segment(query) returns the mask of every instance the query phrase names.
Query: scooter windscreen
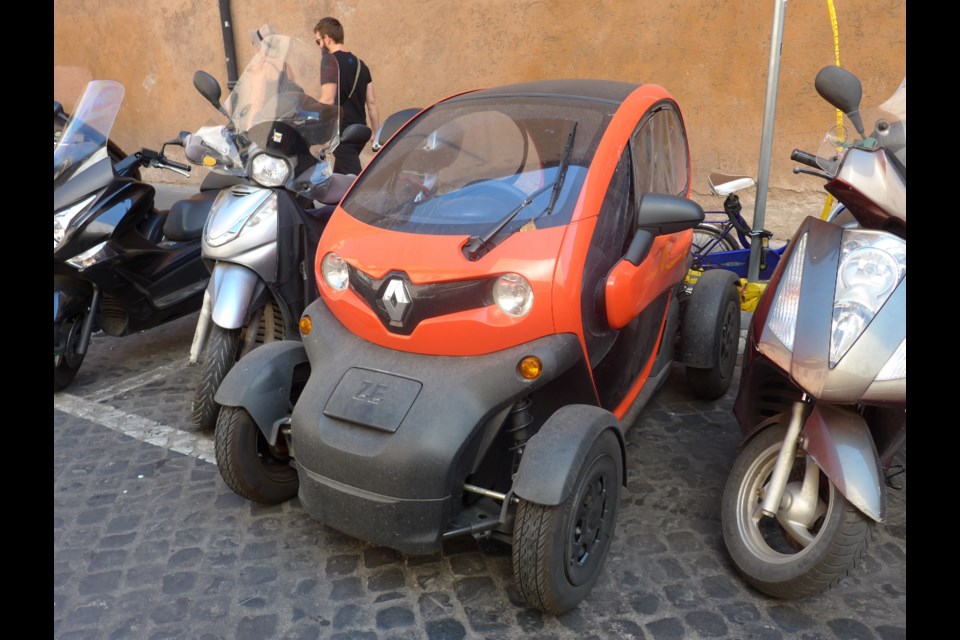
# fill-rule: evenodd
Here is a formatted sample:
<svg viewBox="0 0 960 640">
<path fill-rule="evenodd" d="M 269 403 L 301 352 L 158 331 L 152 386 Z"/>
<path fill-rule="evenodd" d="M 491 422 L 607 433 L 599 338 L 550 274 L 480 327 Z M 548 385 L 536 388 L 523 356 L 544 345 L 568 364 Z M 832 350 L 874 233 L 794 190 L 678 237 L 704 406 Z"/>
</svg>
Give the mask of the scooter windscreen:
<svg viewBox="0 0 960 640">
<path fill-rule="evenodd" d="M 317 160 L 332 152 L 339 141 L 339 71 L 335 57 L 297 39 L 287 36 L 271 35 L 261 41 L 257 52 L 244 70 L 223 106 L 231 121 L 232 127 L 212 126 L 203 127 L 195 134 L 212 153 L 202 161 L 217 172 L 245 176 L 266 187 L 284 186 L 298 192 L 308 191 L 311 185 L 309 179 Z"/>
<path fill-rule="evenodd" d="M 883 148 L 891 158 L 904 179 L 906 175 L 906 77 L 902 81 L 892 96 L 878 106 L 865 108 L 844 115 L 844 123 L 833 127 L 826 132 L 817 155 L 818 165 L 831 177 L 836 175 L 847 150 L 854 148 L 872 150 Z M 859 135 L 851 117 L 858 114 L 864 127 L 864 136 Z"/>
<path fill-rule="evenodd" d="M 89 83 L 75 108 L 54 149 L 54 190 L 74 177 L 108 157 L 107 143 L 124 95 L 124 88 L 119 82 L 108 80 L 97 80 Z"/>
</svg>

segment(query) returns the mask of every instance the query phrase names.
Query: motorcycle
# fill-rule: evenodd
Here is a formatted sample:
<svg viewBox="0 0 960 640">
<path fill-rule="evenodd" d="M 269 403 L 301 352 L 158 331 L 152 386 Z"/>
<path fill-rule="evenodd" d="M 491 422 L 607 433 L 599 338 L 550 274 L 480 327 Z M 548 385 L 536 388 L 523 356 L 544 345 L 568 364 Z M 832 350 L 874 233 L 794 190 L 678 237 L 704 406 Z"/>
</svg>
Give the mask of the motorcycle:
<svg viewBox="0 0 960 640">
<path fill-rule="evenodd" d="M 144 148 L 120 160 L 122 153 L 108 138 L 125 94 L 122 84 L 111 80 L 90 81 L 72 115 L 68 119 L 58 103 L 54 104 L 55 145 L 54 150 L 54 392 L 67 388 L 74 379 L 87 352 L 93 332 L 100 330 L 110 336 L 122 336 L 153 327 L 199 310 L 209 274 L 200 257 L 200 234 L 215 193 L 213 185 L 201 186 L 201 192 L 176 203 L 167 211 L 155 208 L 155 187 L 138 179 L 141 166 L 165 169 L 187 176 L 191 168 L 165 156 L 167 145 L 182 146 L 183 137 L 165 142 L 159 152 Z"/>
<path fill-rule="evenodd" d="M 866 552 L 871 527 L 886 520 L 886 488 L 899 488 L 892 478 L 906 469 L 895 461 L 906 440 L 906 149 L 905 80 L 893 96 L 874 111 L 860 110 L 862 87 L 856 75 L 838 67 L 826 67 L 816 76 L 816 90 L 827 102 L 844 112 L 859 137 L 850 140 L 847 127 L 830 129 L 817 155 L 795 150 L 790 157 L 810 167 L 794 169 L 826 179 L 825 189 L 846 209 L 828 221 L 810 216 L 799 226 L 752 317 L 734 412 L 746 437 L 725 485 L 721 510 L 723 539 L 738 572 L 756 589 L 779 598 L 799 598 L 829 589 L 856 567 Z M 864 121 L 873 127 L 868 136 Z"/>
<path fill-rule="evenodd" d="M 328 53 L 318 57 L 316 48 L 288 36 L 271 35 L 265 39 L 222 106 L 221 89 L 216 79 L 201 70 L 194 75 L 194 87 L 229 120 L 226 125 L 205 126 L 186 141 L 186 156 L 190 161 L 240 181 L 220 191 L 203 232 L 202 257 L 211 274 L 189 356 L 190 363 L 202 365 L 192 404 L 192 424 L 199 429 L 214 428 L 218 411 L 215 395 L 226 373 L 244 355 L 262 343 L 299 337 L 297 323 L 304 308 L 318 296 L 314 273 L 314 252 L 327 221 L 356 176 L 333 174 L 328 158 L 338 143 L 352 142 L 362 146 L 370 139 L 370 128 L 353 124 L 339 135 L 336 58 Z"/>
</svg>

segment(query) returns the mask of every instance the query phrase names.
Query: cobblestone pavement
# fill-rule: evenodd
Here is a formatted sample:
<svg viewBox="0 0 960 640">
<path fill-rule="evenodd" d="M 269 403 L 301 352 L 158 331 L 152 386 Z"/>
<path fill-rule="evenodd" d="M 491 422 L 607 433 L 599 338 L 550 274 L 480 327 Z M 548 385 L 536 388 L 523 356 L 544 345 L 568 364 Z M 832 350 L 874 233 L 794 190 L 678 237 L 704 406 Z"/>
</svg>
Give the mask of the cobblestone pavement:
<svg viewBox="0 0 960 640">
<path fill-rule="evenodd" d="M 196 315 L 121 340 L 97 335 L 74 385 L 54 397 L 54 637 L 60 639 L 329 639 L 333 640 L 503 638 L 567 639 L 620 638 L 665 640 L 687 638 L 892 640 L 906 637 L 906 489 L 890 493 L 887 524 L 878 526 L 864 563 L 828 593 L 798 601 L 777 601 L 753 591 L 738 578 L 726 554 L 720 532 L 719 499 L 739 442 L 739 430 L 730 410 L 736 388 L 714 404 L 693 400 L 678 368 L 642 414 L 627 438 L 628 478 L 614 540 L 602 575 L 589 597 L 569 614 L 551 618 L 525 606 L 513 584 L 509 547 L 493 540 L 456 539 L 435 556 L 409 557 L 344 536 L 313 521 L 295 500 L 276 507 L 257 506 L 234 495 L 221 480 L 214 460 L 211 436 L 189 430 L 189 408 L 196 372 L 185 364 L 196 319 Z"/>
</svg>

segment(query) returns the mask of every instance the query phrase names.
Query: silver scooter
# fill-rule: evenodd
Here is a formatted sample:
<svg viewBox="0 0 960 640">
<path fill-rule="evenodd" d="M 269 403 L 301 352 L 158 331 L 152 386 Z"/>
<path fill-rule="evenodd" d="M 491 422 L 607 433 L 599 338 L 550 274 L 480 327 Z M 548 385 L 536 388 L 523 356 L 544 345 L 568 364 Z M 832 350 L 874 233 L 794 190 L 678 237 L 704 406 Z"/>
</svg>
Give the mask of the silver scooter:
<svg viewBox="0 0 960 640">
<path fill-rule="evenodd" d="M 906 428 L 906 82 L 876 111 L 860 110 L 862 84 L 853 74 L 838 67 L 826 67 L 815 78 L 819 95 L 846 114 L 853 128 L 832 128 L 816 155 L 795 150 L 791 157 L 813 168 L 795 170 L 827 179 L 825 189 L 843 205 L 854 223 L 846 223 L 839 214 L 829 222 L 810 216 L 799 226 L 760 300 L 749 329 L 741 380 L 734 411 L 746 438 L 728 476 L 721 507 L 722 535 L 734 565 L 751 586 L 778 598 L 797 598 L 827 590 L 854 569 L 865 553 L 872 525 L 885 520 L 887 487 L 897 488 L 903 466 L 895 463 L 897 452 L 905 452 Z"/>
<path fill-rule="evenodd" d="M 331 54 L 318 55 L 316 48 L 291 37 L 274 35 L 266 37 L 222 106 L 220 84 L 203 70 L 194 75 L 194 85 L 201 94 L 228 119 L 228 124 L 203 127 L 186 142 L 186 157 L 217 172 L 242 178 L 241 183 L 223 188 L 216 199 L 203 232 L 202 256 L 211 273 L 190 352 L 190 364 L 200 363 L 201 369 L 192 404 L 192 423 L 198 429 L 214 428 L 219 408 L 214 397 L 226 373 L 243 355 L 262 343 L 299 338 L 298 322 L 303 309 L 318 296 L 313 267 L 316 246 L 328 219 L 356 176 L 332 174 L 329 158 L 338 143 L 353 142 L 361 146 L 370 139 L 370 128 L 351 124 L 340 136 L 336 60 Z"/>
</svg>

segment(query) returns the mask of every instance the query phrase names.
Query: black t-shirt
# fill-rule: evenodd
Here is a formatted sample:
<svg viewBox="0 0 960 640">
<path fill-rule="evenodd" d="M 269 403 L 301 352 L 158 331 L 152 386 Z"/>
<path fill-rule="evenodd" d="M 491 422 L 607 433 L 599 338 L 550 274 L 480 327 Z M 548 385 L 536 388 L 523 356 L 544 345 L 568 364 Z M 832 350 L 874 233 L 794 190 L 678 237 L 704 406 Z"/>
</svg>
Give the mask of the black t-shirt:
<svg viewBox="0 0 960 640">
<path fill-rule="evenodd" d="M 339 98 L 343 116 L 341 123 L 341 130 L 352 123 L 367 124 L 365 106 L 367 86 L 372 82 L 372 77 L 367 65 L 352 53 L 344 51 L 335 51 L 334 55 L 339 65 Z"/>
</svg>

